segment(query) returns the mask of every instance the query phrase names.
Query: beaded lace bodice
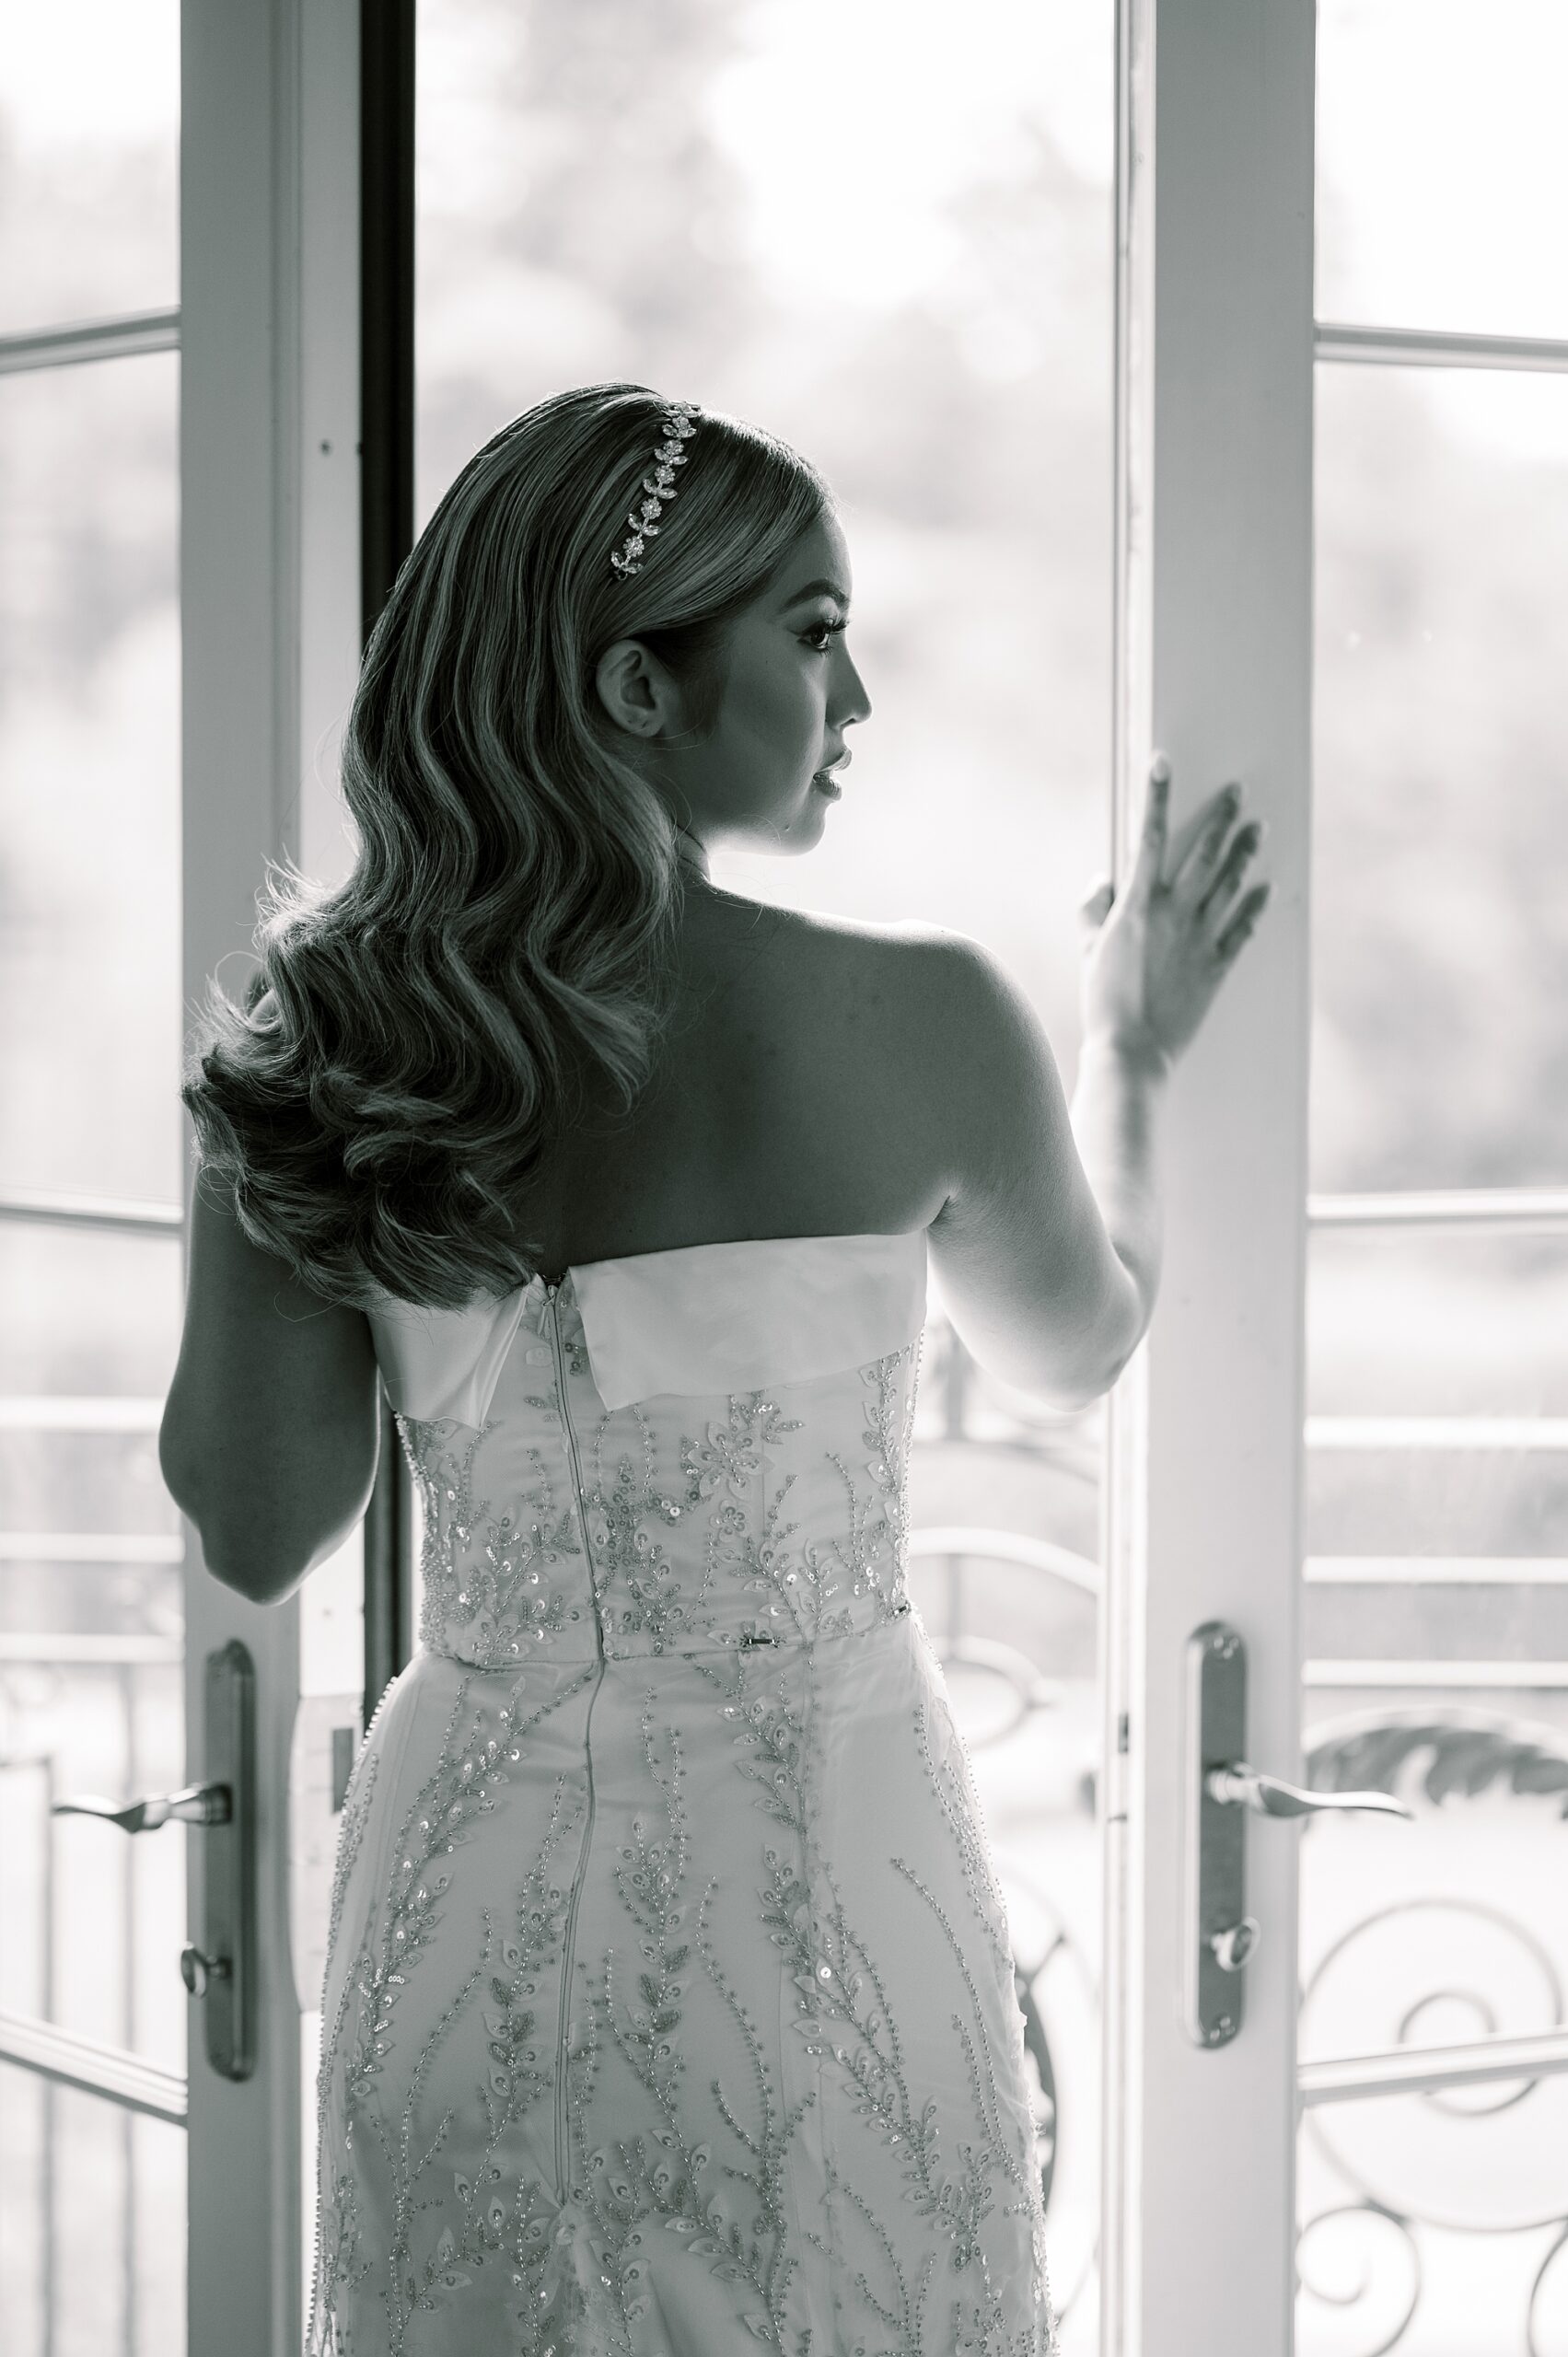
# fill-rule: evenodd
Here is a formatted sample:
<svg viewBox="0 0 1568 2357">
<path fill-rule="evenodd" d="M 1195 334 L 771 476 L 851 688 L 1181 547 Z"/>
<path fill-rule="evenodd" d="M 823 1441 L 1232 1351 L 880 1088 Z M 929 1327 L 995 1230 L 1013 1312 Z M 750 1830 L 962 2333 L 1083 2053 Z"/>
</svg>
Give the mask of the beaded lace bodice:
<svg viewBox="0 0 1568 2357">
<path fill-rule="evenodd" d="M 925 1308 L 926 1238 L 919 1232 L 703 1245 L 573 1268 L 557 1287 L 536 1276 L 511 1295 L 454 1313 L 392 1303 L 372 1316 L 378 1356 L 424 1510 L 422 1642 L 430 1650 L 492 1669 L 530 1658 L 616 1659 L 678 1647 L 738 1646 L 865 1630 L 905 1608 L 905 1469 Z"/>
</svg>

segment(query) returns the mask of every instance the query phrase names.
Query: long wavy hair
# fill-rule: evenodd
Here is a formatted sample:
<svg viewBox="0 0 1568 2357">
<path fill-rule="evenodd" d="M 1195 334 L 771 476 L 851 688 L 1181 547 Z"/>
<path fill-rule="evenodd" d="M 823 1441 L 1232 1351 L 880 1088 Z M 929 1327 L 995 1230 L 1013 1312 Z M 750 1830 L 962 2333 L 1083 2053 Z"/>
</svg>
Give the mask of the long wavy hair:
<svg viewBox="0 0 1568 2357">
<path fill-rule="evenodd" d="M 260 964 L 238 1004 L 211 978 L 181 1077 L 203 1171 L 228 1187 L 240 1228 L 323 1298 L 366 1308 L 386 1296 L 448 1307 L 514 1288 L 536 1270 L 538 1241 L 518 1228 L 517 1192 L 582 1104 L 585 1075 L 598 1074 L 627 1111 L 650 1077 L 670 1013 L 669 976 L 682 897 L 678 828 L 664 800 L 629 761 L 594 685 L 598 658 L 617 639 L 637 637 L 687 690 L 694 729 L 711 730 L 723 697 L 727 628 L 833 500 L 822 476 L 784 443 L 746 423 L 705 412 L 640 572 L 628 578 L 612 569 L 668 405 L 647 387 L 613 383 L 553 394 L 508 424 L 457 475 L 402 566 L 367 644 L 342 749 L 343 787 L 359 835 L 353 871 L 334 888 L 269 860 L 254 939 Z"/>
</svg>

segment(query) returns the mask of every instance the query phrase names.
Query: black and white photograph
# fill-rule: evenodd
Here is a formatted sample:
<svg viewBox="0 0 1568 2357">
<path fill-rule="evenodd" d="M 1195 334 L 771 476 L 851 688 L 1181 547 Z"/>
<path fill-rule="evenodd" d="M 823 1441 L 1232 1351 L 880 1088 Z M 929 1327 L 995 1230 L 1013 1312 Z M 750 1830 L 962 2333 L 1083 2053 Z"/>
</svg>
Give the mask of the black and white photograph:
<svg viewBox="0 0 1568 2357">
<path fill-rule="evenodd" d="M 1568 2357 L 1568 6 L 1559 0 L 15 0 L 0 41 L 0 2353 L 31 2357 Z"/>
</svg>

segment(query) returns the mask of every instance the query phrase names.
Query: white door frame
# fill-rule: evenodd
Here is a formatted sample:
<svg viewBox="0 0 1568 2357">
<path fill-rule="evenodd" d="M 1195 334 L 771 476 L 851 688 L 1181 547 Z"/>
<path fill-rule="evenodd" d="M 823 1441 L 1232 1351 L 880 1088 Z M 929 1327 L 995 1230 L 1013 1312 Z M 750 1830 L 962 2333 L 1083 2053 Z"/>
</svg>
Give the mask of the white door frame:
<svg viewBox="0 0 1568 2357">
<path fill-rule="evenodd" d="M 314 876 L 341 876 L 353 854 L 336 791 L 336 740 L 357 679 L 360 650 L 358 0 L 183 0 L 181 14 L 180 389 L 184 1018 L 189 1025 L 215 970 L 236 994 L 245 976 L 264 859 L 287 855 Z M 300 1680 L 303 1592 L 278 1607 L 256 1608 L 204 1572 L 196 1531 L 185 1525 L 189 1781 L 200 1781 L 205 1656 L 238 1636 L 256 1667 L 258 2031 L 256 2071 L 237 2084 L 207 2065 L 199 2000 L 192 2000 L 189 2059 L 189 2350 L 240 2357 L 296 2357 L 303 2333 L 301 2006 L 290 1960 L 288 1771 Z M 189 1832 L 191 1937 L 200 1941 L 203 1834 Z"/>
<path fill-rule="evenodd" d="M 1240 2038 L 1217 2052 L 1196 2049 L 1181 2022 L 1179 1724 L 1183 1644 L 1198 1621 L 1221 1615 L 1249 1641 L 1254 1763 L 1293 1777 L 1298 1769 L 1298 1592 L 1306 1176 L 1311 553 L 1313 6 L 1310 0 L 1120 0 L 1117 873 L 1125 874 L 1149 749 L 1170 752 L 1179 809 L 1234 773 L 1268 823 L 1274 905 L 1173 1086 L 1165 1125 L 1166 1263 L 1156 1322 L 1113 1401 L 1107 1527 L 1107 1968 L 1103 2336 L 1105 2357 L 1283 2357 L 1290 2348 L 1294 2280 L 1295 1854 L 1288 1825 L 1249 1827 L 1249 1903 L 1263 1927 Z M 357 675 L 361 632 L 358 444 L 358 0 L 183 0 L 181 401 L 185 1004 L 192 1015 L 208 973 L 243 974 L 263 857 L 288 854 L 313 875 L 339 875 L 349 857 L 331 753 Z M 255 1658 L 259 1703 L 259 2067 L 238 2085 L 208 2071 L 193 2002 L 191 2049 L 190 2348 L 294 2357 L 302 2324 L 302 2107 L 296 1994 L 289 1961 L 287 1771 L 299 1688 L 302 1598 L 256 1608 L 205 1574 L 189 1527 L 187 1709 L 196 1781 L 205 1655 L 238 1634 Z M 200 1922 L 201 1833 L 192 1832 L 192 1926 Z"/>
<path fill-rule="evenodd" d="M 1292 1781 L 1299 1771 L 1299 1589 L 1308 1073 L 1315 14 L 1313 0 L 1119 0 L 1116 874 L 1130 868 L 1150 751 L 1169 753 L 1178 815 L 1234 777 L 1270 828 L 1260 865 L 1275 885 L 1268 913 L 1171 1086 L 1162 1132 L 1166 1226 L 1162 1288 L 1152 1329 L 1112 1401 L 1106 1537 L 1106 1996 L 1101 2344 L 1106 2357 L 1284 2357 L 1294 2344 L 1297 1835 L 1285 1821 L 1247 1823 L 1248 1907 L 1262 1927 L 1237 2037 L 1214 2051 L 1197 2047 L 1183 2023 L 1181 1735 L 1184 1644 L 1198 1623 L 1220 1617 L 1241 1632 L 1249 1655 L 1249 1758 Z"/>
</svg>

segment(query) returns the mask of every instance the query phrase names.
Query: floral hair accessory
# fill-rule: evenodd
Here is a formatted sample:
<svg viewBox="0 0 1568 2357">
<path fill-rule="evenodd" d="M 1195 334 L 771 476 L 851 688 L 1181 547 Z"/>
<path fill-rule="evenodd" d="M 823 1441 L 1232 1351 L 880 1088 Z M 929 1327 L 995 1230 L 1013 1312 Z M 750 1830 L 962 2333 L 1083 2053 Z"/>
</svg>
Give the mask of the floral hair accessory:
<svg viewBox="0 0 1568 2357">
<path fill-rule="evenodd" d="M 680 443 L 695 435 L 694 403 L 677 402 L 670 404 L 662 420 L 665 438 L 654 451 L 654 473 L 643 477 L 640 512 L 630 512 L 627 520 L 633 528 L 621 551 L 610 556 L 612 567 L 624 577 L 639 573 L 646 541 L 657 536 L 659 517 L 665 504 L 676 498 L 675 470 L 688 459 Z"/>
</svg>

